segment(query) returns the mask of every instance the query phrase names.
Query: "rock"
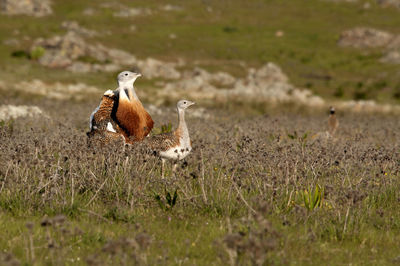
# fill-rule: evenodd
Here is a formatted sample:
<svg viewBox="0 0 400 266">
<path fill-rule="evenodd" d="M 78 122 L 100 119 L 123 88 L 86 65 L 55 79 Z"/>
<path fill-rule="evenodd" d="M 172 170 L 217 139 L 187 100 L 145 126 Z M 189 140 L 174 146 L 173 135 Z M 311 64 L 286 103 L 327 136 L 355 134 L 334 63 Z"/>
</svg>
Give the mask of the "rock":
<svg viewBox="0 0 400 266">
<path fill-rule="evenodd" d="M 338 43 L 338 45 L 344 47 L 365 48 L 369 48 L 382 47 L 388 44 L 394 37 L 391 33 L 374 29 L 372 28 L 358 27 L 353 29 L 347 30 L 341 33 Z"/>
<path fill-rule="evenodd" d="M 0 0 L 0 10 L 4 13 L 10 15 L 17 15 L 22 14 L 27 15 L 31 15 L 39 17 L 48 15 L 52 13 L 51 5 L 49 0 Z"/>
<path fill-rule="evenodd" d="M 123 7 L 118 11 L 116 11 L 113 15 L 116 17 L 133 17 L 143 15 L 148 15 L 152 14 L 151 10 L 146 8 L 133 8 Z"/>
<path fill-rule="evenodd" d="M 400 111 L 400 106 L 396 105 L 384 104 L 377 104 L 375 101 L 371 100 L 363 100 L 357 101 L 351 100 L 353 101 L 348 101 L 340 102 L 334 105 L 341 109 L 347 109 L 354 112 L 367 112 L 392 113 L 399 113 Z"/>
<path fill-rule="evenodd" d="M 136 58 L 132 55 L 124 51 L 116 49 L 111 49 L 99 44 L 95 45 L 87 44 L 81 36 L 74 32 L 70 31 L 63 36 L 57 36 L 47 39 L 37 39 L 32 46 L 31 51 L 39 47 L 43 47 L 45 50 L 44 54 L 39 59 L 39 63 L 45 66 L 53 68 L 65 68 L 72 71 L 81 71 L 86 72 L 112 68 L 114 71 L 122 65 L 131 65 L 136 63 Z M 94 62 L 80 62 L 81 59 L 92 61 Z M 100 67 L 96 65 L 102 64 L 107 65 L 112 65 Z M 112 62 L 118 62 L 118 67 L 115 67 L 116 64 Z"/>
<path fill-rule="evenodd" d="M 154 78 L 161 77 L 167 79 L 179 79 L 181 76 L 180 72 L 175 69 L 175 64 L 173 63 L 163 62 L 156 59 L 150 58 L 145 59 L 147 60 L 141 60 L 137 62 L 137 66 L 139 67 L 140 71 L 143 75 L 145 77 L 149 79 Z"/>
<path fill-rule="evenodd" d="M 394 37 L 389 44 L 385 47 L 387 49 L 385 49 L 383 57 L 380 60 L 380 62 L 385 63 L 396 64 L 400 64 L 400 35 L 399 35 L 395 37 Z"/>
<path fill-rule="evenodd" d="M 137 63 L 137 60 L 135 56 L 125 51 L 117 49 L 111 49 L 103 47 L 102 49 L 106 52 L 106 57 L 110 59 L 114 62 L 123 65 L 133 65 Z"/>
<path fill-rule="evenodd" d="M 48 39 L 39 38 L 33 44 L 31 48 L 31 53 L 39 48 L 44 49 L 43 55 L 38 56 L 39 63 L 50 68 L 63 68 L 72 72 L 95 72 L 99 71 L 110 72 L 115 72 L 119 71 L 125 66 L 133 67 L 137 66 L 145 77 L 149 79 L 152 78 L 179 79 L 182 75 L 177 71 L 175 67 L 180 66 L 185 63 L 179 61 L 178 63 L 164 62 L 152 58 L 148 58 L 144 60 L 139 60 L 133 55 L 125 51 L 106 47 L 101 44 L 88 44 L 81 36 L 74 31 L 69 31 L 66 35 L 52 37 Z M 82 30 L 79 26 L 73 26 L 74 28 Z"/>
<path fill-rule="evenodd" d="M 161 9 L 165 11 L 180 11 L 184 9 L 182 7 L 169 4 L 165 4 L 167 5 L 164 5 Z"/>
<path fill-rule="evenodd" d="M 86 8 L 82 13 L 83 15 L 88 16 L 93 16 L 96 12 L 96 10 L 92 8 Z"/>
<path fill-rule="evenodd" d="M 398 35 L 392 39 L 388 44 L 386 47 L 387 50 L 391 50 L 400 49 L 400 35 Z"/>
<path fill-rule="evenodd" d="M 182 79 L 174 83 L 168 83 L 165 89 L 168 91 L 180 90 L 181 91 L 188 91 L 191 93 L 200 94 L 196 97 L 207 98 L 213 98 L 217 92 L 217 86 L 229 87 L 229 85 L 231 89 L 235 80 L 229 73 L 219 72 L 215 74 L 212 74 L 201 68 L 196 67 L 191 71 L 186 71 L 184 74 Z"/>
<path fill-rule="evenodd" d="M 4 105 L 0 106 L 0 121 L 3 121 L 11 119 L 16 119 L 20 117 L 31 117 L 44 114 L 43 113 L 42 111 L 39 107 L 35 106 L 28 106 L 20 105 L 22 106 L 8 105 Z"/>
<path fill-rule="evenodd" d="M 363 9 L 370 9 L 371 8 L 371 4 L 368 2 L 367 2 L 363 4 Z"/>
<path fill-rule="evenodd" d="M 3 41 L 3 44 L 9 46 L 18 46 L 20 45 L 20 41 L 18 39 L 12 38 L 11 39 L 7 39 Z"/>
<path fill-rule="evenodd" d="M 246 78 L 242 79 L 236 79 L 228 73 L 219 72 L 214 74 L 200 68 L 195 68 L 194 70 L 185 72 L 182 79 L 167 84 L 160 94 L 172 98 L 179 98 L 185 96 L 189 96 L 194 99 L 218 99 L 222 100 L 237 99 L 248 101 L 267 102 L 294 102 L 311 106 L 319 106 L 324 104 L 324 100 L 321 98 L 312 94 L 310 90 L 300 90 L 289 83 L 287 77 L 278 66 L 272 63 L 269 63 L 258 69 L 250 69 Z M 221 87 L 215 86 L 217 82 Z"/>
<path fill-rule="evenodd" d="M 114 64 L 93 64 L 92 67 L 92 71 L 101 72 L 115 72 L 120 71 L 121 67 L 120 65 Z"/>
<path fill-rule="evenodd" d="M 61 25 L 62 28 L 80 35 L 91 37 L 97 36 L 98 34 L 96 31 L 87 29 L 83 27 L 82 27 L 75 21 L 63 21 Z"/>
<path fill-rule="evenodd" d="M 192 108 L 194 109 L 189 112 L 188 111 L 188 116 L 191 117 L 198 118 L 209 119 L 211 116 L 207 111 L 206 109 L 201 107 L 196 107 L 198 108 Z"/>
<path fill-rule="evenodd" d="M 51 84 L 46 83 L 40 80 L 35 79 L 30 81 L 22 81 L 12 86 L 14 90 L 30 94 L 44 96 L 48 98 L 63 100 L 70 99 L 74 99 L 81 100 L 85 98 L 89 94 L 94 94 L 100 91 L 98 88 L 81 83 L 73 84 L 65 84 L 58 82 Z"/>
<path fill-rule="evenodd" d="M 53 68 L 63 68 L 68 66 L 72 64 L 72 61 L 78 59 L 86 54 L 86 43 L 80 36 L 73 32 L 69 32 L 63 36 L 56 36 L 46 40 L 40 38 L 35 41 L 31 49 L 31 52 L 38 47 L 42 47 L 46 50 L 43 56 L 39 58 L 39 63 L 45 66 Z"/>
<path fill-rule="evenodd" d="M 390 33 L 373 29 L 365 28 L 357 28 L 352 30 L 346 31 L 342 34 L 341 38 L 339 41 L 339 45 L 344 46 L 349 46 L 357 48 L 371 48 L 380 47 L 384 48 L 383 53 L 384 54 L 379 61 L 383 63 L 400 64 L 400 35 L 396 36 Z"/>
<path fill-rule="evenodd" d="M 376 2 L 380 5 L 384 7 L 393 7 L 400 8 L 400 0 L 377 0 Z"/>
<path fill-rule="evenodd" d="M 77 73 L 87 73 L 93 71 L 93 67 L 92 65 L 88 63 L 78 62 L 73 62 L 73 63 L 69 65 L 66 69 L 66 70 Z"/>
<path fill-rule="evenodd" d="M 276 64 L 269 62 L 258 70 L 252 69 L 249 70 L 249 73 L 247 79 L 250 81 L 266 83 L 281 82 L 286 83 L 288 82 L 288 78 Z"/>
<path fill-rule="evenodd" d="M 394 51 L 388 51 L 380 60 L 380 62 L 385 63 L 396 64 L 400 64 L 400 51 L 392 50 Z"/>
<path fill-rule="evenodd" d="M 279 30 L 275 32 L 275 36 L 279 38 L 279 37 L 283 37 L 285 33 L 283 32 L 285 31 Z"/>
<path fill-rule="evenodd" d="M 268 63 L 261 68 L 257 69 L 250 68 L 246 80 L 240 80 L 235 84 L 234 89 L 231 93 L 238 96 L 245 96 L 254 100 L 267 98 L 271 101 L 285 101 L 289 100 L 292 96 L 291 94 L 295 89 L 292 85 L 288 83 L 288 78 L 281 70 L 278 66 L 272 63 Z"/>
</svg>

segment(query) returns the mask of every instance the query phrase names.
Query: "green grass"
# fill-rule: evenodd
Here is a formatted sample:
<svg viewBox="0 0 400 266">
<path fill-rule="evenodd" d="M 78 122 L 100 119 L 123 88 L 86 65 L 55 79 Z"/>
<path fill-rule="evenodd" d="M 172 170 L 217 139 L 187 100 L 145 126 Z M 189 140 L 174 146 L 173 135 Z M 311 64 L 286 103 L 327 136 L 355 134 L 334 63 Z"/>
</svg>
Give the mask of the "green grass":
<svg viewBox="0 0 400 266">
<path fill-rule="evenodd" d="M 254 263 L 318 265 L 328 262 L 332 265 L 352 264 L 363 265 L 390 264 L 398 257 L 400 228 L 398 138 L 397 117 L 369 116 L 340 116 L 340 128 L 336 139 L 315 139 L 325 118 L 315 114 L 299 116 L 275 114 L 268 116 L 216 115 L 208 120 L 188 118 L 194 149 L 188 158 L 186 167 L 179 167 L 175 178 L 171 176 L 171 167 L 168 163 L 165 181 L 160 178 L 160 160 L 150 155 L 142 155 L 140 146 L 126 147 L 124 152 L 119 146 L 87 146 L 81 114 L 89 113 L 90 107 L 79 103 L 67 103 L 65 107 L 71 110 L 68 116 L 60 112 L 58 106 L 49 107 L 49 112 L 58 113 L 57 120 L 26 119 L 1 124 L 0 139 L 4 149 L 0 157 L 0 251 L 11 254 L 22 263 L 44 265 L 84 263 L 122 264 L 135 261 L 140 264 L 187 265 L 224 265 L 228 262 L 239 265 L 250 265 Z M 312 208 L 304 203 L 304 190 L 314 191 L 317 183 L 321 188 L 322 201 Z M 166 205 L 168 191 L 171 197 L 176 189 L 178 196 L 175 204 Z M 173 113 L 169 113 L 161 117 L 154 117 L 155 121 L 163 121 Z M 45 220 L 52 221 L 52 225 L 40 226 Z"/>
</svg>

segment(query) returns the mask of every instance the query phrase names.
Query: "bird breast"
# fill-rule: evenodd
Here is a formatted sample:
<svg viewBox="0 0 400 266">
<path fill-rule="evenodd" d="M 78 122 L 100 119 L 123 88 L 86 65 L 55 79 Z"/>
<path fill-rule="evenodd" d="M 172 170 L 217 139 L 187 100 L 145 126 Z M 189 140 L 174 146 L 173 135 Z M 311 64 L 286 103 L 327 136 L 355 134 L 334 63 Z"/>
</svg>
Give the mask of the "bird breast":
<svg viewBox="0 0 400 266">
<path fill-rule="evenodd" d="M 177 160 L 181 160 L 185 158 L 191 151 L 191 146 L 183 145 L 181 146 L 177 146 L 170 148 L 169 149 L 165 151 L 161 151 L 160 154 L 161 157 L 166 159 Z"/>
</svg>

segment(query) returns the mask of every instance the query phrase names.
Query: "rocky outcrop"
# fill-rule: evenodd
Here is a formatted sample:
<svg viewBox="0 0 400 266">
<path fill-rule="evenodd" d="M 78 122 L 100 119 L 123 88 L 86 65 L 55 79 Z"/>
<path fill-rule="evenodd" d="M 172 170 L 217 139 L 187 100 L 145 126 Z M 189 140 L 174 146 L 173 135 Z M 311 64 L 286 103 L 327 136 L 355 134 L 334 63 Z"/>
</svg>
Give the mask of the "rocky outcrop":
<svg viewBox="0 0 400 266">
<path fill-rule="evenodd" d="M 150 58 L 148 58 L 144 60 L 137 60 L 136 64 L 143 76 L 150 79 L 160 77 L 168 79 L 179 79 L 181 76 L 180 72 L 174 68 L 178 65 L 175 63 L 167 62 L 163 62 L 156 59 Z"/>
<path fill-rule="evenodd" d="M 380 60 L 380 62 L 385 63 L 396 64 L 400 64 L 400 51 L 393 50 L 391 51 L 387 51 L 384 55 Z"/>
<path fill-rule="evenodd" d="M 355 28 L 343 32 L 338 43 L 341 47 L 352 47 L 361 49 L 374 48 L 381 48 L 383 55 L 379 61 L 383 63 L 400 64 L 400 35 L 395 35 L 387 32 L 369 28 Z"/>
<path fill-rule="evenodd" d="M 182 79 L 176 82 L 168 83 L 161 92 L 162 96 L 176 99 L 185 96 L 195 99 L 231 100 L 230 99 L 236 100 L 259 102 L 265 102 L 265 101 L 278 103 L 287 102 L 293 102 L 313 106 L 325 104 L 322 98 L 315 96 L 308 90 L 303 90 L 296 88 L 289 82 L 287 77 L 278 66 L 272 63 L 268 63 L 258 69 L 250 69 L 246 78 L 235 78 L 227 73 L 220 72 L 216 73 L 210 73 L 205 70 L 200 68 L 196 68 L 192 71 L 186 71 L 183 75 Z"/>
<path fill-rule="evenodd" d="M 13 85 L 12 88 L 15 91 L 23 92 L 24 93 L 42 96 L 53 99 L 64 100 L 70 99 L 81 100 L 89 95 L 98 94 L 100 90 L 98 88 L 81 83 L 73 84 L 66 84 L 58 82 L 54 83 L 47 83 L 40 80 L 35 79 L 30 81 L 22 81 Z"/>
<path fill-rule="evenodd" d="M 400 8 L 400 0 L 377 0 L 376 2 L 380 5 L 384 7 L 393 7 Z"/>
<path fill-rule="evenodd" d="M 116 17 L 134 17 L 144 15 L 148 15 L 152 14 L 152 11 L 150 9 L 144 8 L 137 8 L 121 7 L 120 9 L 112 14 Z"/>
<path fill-rule="evenodd" d="M 22 14 L 26 15 L 39 16 L 37 17 L 48 15 L 52 13 L 51 5 L 49 0 L 0 0 L 0 8 L 1 12 L 10 15 L 18 15 Z"/>
<path fill-rule="evenodd" d="M 61 28 L 62 28 L 80 35 L 84 36 L 93 37 L 98 35 L 98 33 L 96 31 L 87 29 L 81 26 L 75 21 L 64 21 L 63 23 L 62 21 Z"/>
<path fill-rule="evenodd" d="M 43 114 L 42 110 L 39 107 L 35 106 L 28 106 L 20 105 L 22 106 L 8 105 L 1 105 L 0 108 L 0 121 L 4 121 L 12 119 L 16 119 L 22 117 L 32 117 Z"/>
<path fill-rule="evenodd" d="M 109 48 L 101 44 L 88 44 L 82 36 L 83 31 L 86 35 L 92 33 L 91 31 L 81 28 L 77 24 L 69 22 L 70 23 L 63 23 L 64 27 L 74 28 L 74 31 L 68 31 L 64 36 L 55 36 L 48 39 L 39 38 L 35 40 L 31 48 L 31 55 L 40 52 L 37 58 L 39 63 L 47 67 L 54 68 L 63 68 L 72 72 L 115 72 L 120 71 L 127 67 L 138 69 L 147 78 L 161 77 L 167 79 L 176 79 L 180 78 L 180 73 L 174 68 L 180 64 L 169 62 L 164 62 L 150 58 L 143 60 L 139 60 L 133 55 L 125 51 L 117 49 Z"/>
<path fill-rule="evenodd" d="M 394 35 L 390 33 L 371 28 L 362 27 L 359 27 L 348 30 L 341 33 L 338 43 L 338 45 L 343 47 L 366 48 L 370 48 L 383 47 L 389 43 L 394 37 Z"/>
<path fill-rule="evenodd" d="M 181 11 L 184 9 L 180 6 L 173 5 L 169 4 L 167 4 L 163 6 L 162 5 L 161 10 L 166 11 Z"/>
<path fill-rule="evenodd" d="M 39 63 L 45 66 L 53 68 L 67 68 L 77 62 L 80 62 L 89 66 L 89 71 L 94 71 L 103 68 L 99 65 L 105 65 L 115 61 L 119 65 L 130 65 L 136 63 L 136 59 L 133 55 L 121 50 L 108 48 L 100 44 L 94 45 L 89 44 L 78 34 L 72 31 L 70 31 L 63 36 L 57 36 L 47 39 L 40 38 L 35 41 L 31 49 L 32 52 L 39 47 L 44 48 L 44 52 L 42 56 L 39 57 Z"/>
<path fill-rule="evenodd" d="M 343 109 L 348 110 L 354 112 L 360 112 L 381 113 L 400 113 L 400 106 L 396 105 L 386 104 L 379 104 L 372 100 L 362 100 L 356 101 L 353 100 L 349 101 L 345 101 L 336 103 L 335 106 L 339 109 Z"/>
</svg>

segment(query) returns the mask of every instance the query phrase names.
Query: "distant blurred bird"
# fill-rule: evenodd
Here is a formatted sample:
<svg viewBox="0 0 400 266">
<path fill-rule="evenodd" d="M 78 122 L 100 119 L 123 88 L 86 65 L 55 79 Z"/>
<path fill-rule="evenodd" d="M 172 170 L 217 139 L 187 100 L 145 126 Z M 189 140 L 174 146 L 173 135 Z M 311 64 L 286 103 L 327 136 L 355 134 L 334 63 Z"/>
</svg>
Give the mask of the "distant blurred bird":
<svg viewBox="0 0 400 266">
<path fill-rule="evenodd" d="M 165 160 L 169 159 L 174 161 L 173 173 L 176 169 L 177 165 L 177 161 L 184 159 L 192 150 L 192 144 L 189 136 L 189 132 L 185 120 L 185 109 L 194 104 L 195 103 L 187 100 L 181 100 L 177 103 L 178 119 L 178 126 L 175 131 L 152 136 L 152 137 L 146 139 L 145 142 L 149 147 L 161 157 L 162 163 L 162 178 L 164 178 L 164 172 Z"/>
<path fill-rule="evenodd" d="M 339 122 L 337 118 L 335 113 L 335 109 L 334 107 L 330 107 L 330 112 L 328 120 L 328 131 L 330 135 L 330 136 L 334 136 L 335 132 L 336 132 L 339 125 Z"/>
<path fill-rule="evenodd" d="M 152 128 L 154 123 L 151 117 L 144 108 L 137 96 L 133 86 L 133 84 L 137 78 L 142 75 L 128 71 L 123 71 L 118 76 L 118 88 L 114 91 L 109 90 L 105 92 L 99 106 L 94 110 L 90 117 L 90 130 L 87 134 L 90 138 L 96 136 L 99 140 L 103 135 L 105 144 L 112 138 L 122 136 L 125 142 L 125 143 L 132 144 L 137 141 L 141 141 L 144 137 L 148 135 Z"/>
</svg>

